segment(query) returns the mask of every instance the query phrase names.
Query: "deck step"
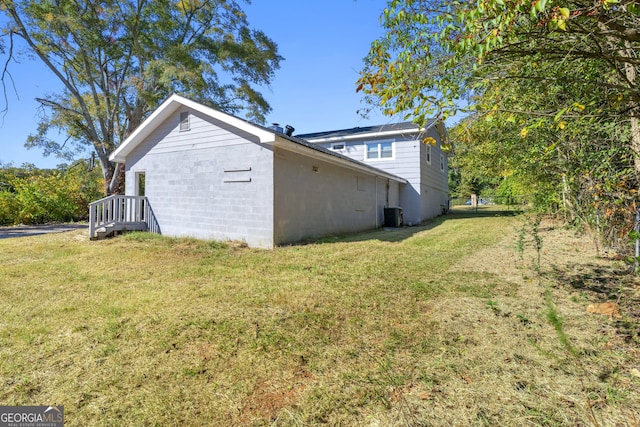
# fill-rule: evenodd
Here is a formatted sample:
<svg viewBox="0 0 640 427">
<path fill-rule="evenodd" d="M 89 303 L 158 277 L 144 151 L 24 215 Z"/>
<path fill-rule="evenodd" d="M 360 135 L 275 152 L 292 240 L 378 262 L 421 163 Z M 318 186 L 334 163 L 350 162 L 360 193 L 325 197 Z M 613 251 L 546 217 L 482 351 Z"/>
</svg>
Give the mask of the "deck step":
<svg viewBox="0 0 640 427">
<path fill-rule="evenodd" d="M 89 239 L 94 240 L 102 239 L 128 231 L 148 231 L 159 234 L 160 229 L 146 197 L 142 196 L 111 195 L 96 201 L 89 204 Z"/>
<path fill-rule="evenodd" d="M 147 231 L 147 224 L 144 222 L 127 222 L 125 223 L 114 223 L 110 224 L 100 227 L 95 230 L 95 236 L 91 236 L 91 240 L 100 240 L 108 238 L 126 231 Z"/>
</svg>

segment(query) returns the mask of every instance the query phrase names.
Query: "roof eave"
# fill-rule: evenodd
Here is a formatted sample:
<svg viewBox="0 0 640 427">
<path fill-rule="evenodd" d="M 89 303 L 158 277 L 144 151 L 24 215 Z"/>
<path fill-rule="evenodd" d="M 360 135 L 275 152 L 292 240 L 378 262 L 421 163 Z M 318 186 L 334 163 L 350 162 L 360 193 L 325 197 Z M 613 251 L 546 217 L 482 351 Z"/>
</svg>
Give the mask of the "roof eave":
<svg viewBox="0 0 640 427">
<path fill-rule="evenodd" d="M 400 135 L 415 134 L 419 134 L 424 132 L 435 126 L 437 122 L 436 120 L 431 120 L 424 128 L 404 129 L 399 129 L 387 131 L 365 132 L 345 135 L 341 135 L 325 137 L 305 138 L 303 134 L 300 137 L 312 143 L 325 143 L 343 141 L 373 138 L 378 139 L 386 137 L 391 137 Z"/>
</svg>

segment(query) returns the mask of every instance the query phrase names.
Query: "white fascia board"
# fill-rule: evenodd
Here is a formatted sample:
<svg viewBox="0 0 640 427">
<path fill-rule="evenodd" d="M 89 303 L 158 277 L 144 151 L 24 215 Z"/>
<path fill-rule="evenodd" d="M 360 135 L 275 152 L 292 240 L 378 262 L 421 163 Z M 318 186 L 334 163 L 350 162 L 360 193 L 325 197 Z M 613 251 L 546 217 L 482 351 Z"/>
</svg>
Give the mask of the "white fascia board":
<svg viewBox="0 0 640 427">
<path fill-rule="evenodd" d="M 419 129 L 411 129 L 397 130 L 378 132 L 371 132 L 341 136 L 314 138 L 305 138 L 305 140 L 314 143 L 322 143 L 337 142 L 353 140 L 373 138 L 377 139 L 382 138 L 410 134 L 419 134 L 424 132 L 434 126 L 435 122 L 435 120 L 425 128 Z"/>
<path fill-rule="evenodd" d="M 128 154 L 140 143 L 155 130 L 157 126 L 169 117 L 179 109 L 185 107 L 191 110 L 199 112 L 214 119 L 224 122 L 235 128 L 256 136 L 263 143 L 275 142 L 275 133 L 253 125 L 241 119 L 215 109 L 203 105 L 178 95 L 173 94 L 164 102 L 139 126 L 122 143 L 118 148 L 111 153 L 109 160 L 113 162 L 124 163 Z"/>
<path fill-rule="evenodd" d="M 377 138 L 375 139 L 404 134 L 409 134 L 418 133 L 418 130 L 397 130 L 393 131 L 370 133 L 365 133 L 350 135 L 319 138 L 312 138 L 304 139 L 310 142 L 317 143 L 323 143 L 344 141 L 362 139 L 366 139 L 372 137 Z"/>
<path fill-rule="evenodd" d="M 403 184 L 407 184 L 408 180 L 374 167 L 370 166 L 347 157 L 343 158 L 340 156 L 322 152 L 310 147 L 305 146 L 283 138 L 277 138 L 274 146 L 312 158 L 358 170 L 368 174 L 390 179 Z"/>
</svg>

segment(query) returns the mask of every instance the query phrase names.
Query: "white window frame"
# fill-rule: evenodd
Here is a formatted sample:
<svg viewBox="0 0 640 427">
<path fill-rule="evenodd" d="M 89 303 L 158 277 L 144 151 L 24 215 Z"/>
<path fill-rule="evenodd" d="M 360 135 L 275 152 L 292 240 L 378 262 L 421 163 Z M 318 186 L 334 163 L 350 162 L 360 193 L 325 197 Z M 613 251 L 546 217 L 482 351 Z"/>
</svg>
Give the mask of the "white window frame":
<svg viewBox="0 0 640 427">
<path fill-rule="evenodd" d="M 432 148 L 431 144 L 427 144 L 426 159 L 427 164 L 431 165 L 432 152 Z"/>
<path fill-rule="evenodd" d="M 180 132 L 189 131 L 190 129 L 190 115 L 189 111 L 181 111 L 179 115 L 179 130 Z"/>
<path fill-rule="evenodd" d="M 444 172 L 445 170 L 445 161 L 444 156 L 442 153 L 440 156 L 440 168 L 441 172 Z"/>
<path fill-rule="evenodd" d="M 330 149 L 334 151 L 338 151 L 341 152 L 345 150 L 346 148 L 346 144 L 343 142 L 340 142 L 336 143 L 332 143 Z"/>
<path fill-rule="evenodd" d="M 390 161 L 395 160 L 395 155 L 396 145 L 394 140 L 382 140 L 378 141 L 369 141 L 364 143 L 364 161 Z M 382 157 L 382 151 L 383 153 L 382 146 L 386 144 L 391 144 L 391 153 L 392 153 L 391 157 Z M 377 157 L 369 157 L 369 153 L 368 146 L 373 144 L 377 144 Z"/>
</svg>

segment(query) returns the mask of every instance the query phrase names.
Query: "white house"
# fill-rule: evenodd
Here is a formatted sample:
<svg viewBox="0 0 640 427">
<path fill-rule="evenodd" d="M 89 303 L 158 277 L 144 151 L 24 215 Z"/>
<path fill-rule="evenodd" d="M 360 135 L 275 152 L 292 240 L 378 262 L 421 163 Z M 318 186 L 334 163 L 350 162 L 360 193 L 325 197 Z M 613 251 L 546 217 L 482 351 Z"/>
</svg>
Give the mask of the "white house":
<svg viewBox="0 0 640 427">
<path fill-rule="evenodd" d="M 431 149 L 431 165 L 439 165 L 439 145 L 428 149 L 417 140 L 421 134 L 405 125 L 396 125 L 401 132 L 393 135 L 372 129 L 366 137 L 345 139 L 343 150 L 332 140 L 322 144 L 322 139 L 334 138 L 328 135 L 306 139 L 254 124 L 177 95 L 172 95 L 129 136 L 111 155 L 110 160 L 126 164 L 126 196 L 113 196 L 91 204 L 90 237 L 108 234 L 110 230 L 143 228 L 171 236 L 188 236 L 205 239 L 244 241 L 251 246 L 267 248 L 324 235 L 366 230 L 384 226 L 385 208 L 403 208 L 412 223 L 437 215 L 446 201 L 446 157 L 440 175 L 434 185 L 445 194 L 433 198 L 427 180 L 432 171 L 422 173 L 409 158 L 413 152 L 418 156 Z M 375 162 L 372 145 L 377 136 L 383 137 L 378 150 L 379 159 Z M 391 158 L 398 161 L 395 168 L 388 162 L 386 141 L 392 139 Z M 356 153 L 368 146 L 367 156 L 361 160 Z M 422 194 L 424 199 L 418 200 L 415 193 Z M 436 206 L 430 209 L 431 197 Z"/>
<path fill-rule="evenodd" d="M 401 187 L 400 204 L 403 210 L 405 224 L 413 226 L 447 211 L 449 203 L 448 182 L 448 157 L 441 143 L 448 137 L 443 122 L 432 119 L 422 129 L 410 122 L 390 124 L 379 126 L 362 127 L 300 135 L 298 137 L 377 168 L 402 177 L 409 183 Z"/>
</svg>

